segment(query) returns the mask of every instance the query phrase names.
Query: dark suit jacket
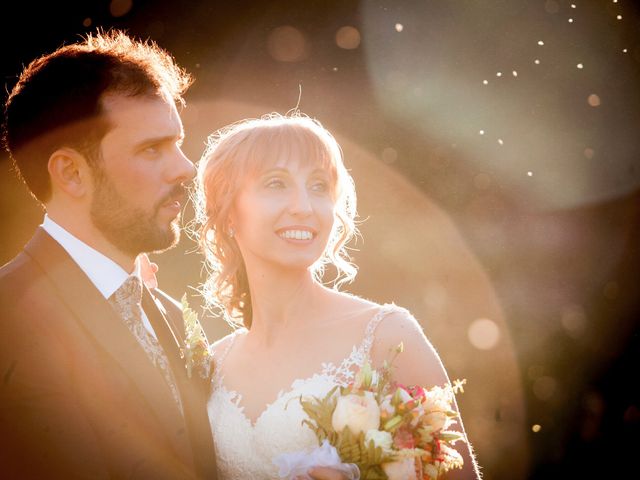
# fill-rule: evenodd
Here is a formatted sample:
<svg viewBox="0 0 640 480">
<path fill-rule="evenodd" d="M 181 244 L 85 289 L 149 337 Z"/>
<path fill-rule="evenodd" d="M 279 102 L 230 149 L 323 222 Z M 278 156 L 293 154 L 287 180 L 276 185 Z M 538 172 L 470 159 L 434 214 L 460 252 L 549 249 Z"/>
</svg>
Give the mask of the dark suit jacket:
<svg viewBox="0 0 640 480">
<path fill-rule="evenodd" d="M 183 402 L 185 419 L 181 414 L 160 372 L 151 364 L 143 350 L 105 299 L 62 247 L 40 228 L 21 254 L 0 269 L 0 475 L 4 478 L 182 478 L 215 477 L 215 457 L 206 411 L 206 386 L 187 380 L 177 354 L 183 326 L 179 306 L 159 292 L 153 300 L 147 291 L 143 306 L 171 362 Z M 174 345 L 166 345 L 166 338 L 173 339 Z M 163 309 L 154 308 L 154 299 Z"/>
</svg>

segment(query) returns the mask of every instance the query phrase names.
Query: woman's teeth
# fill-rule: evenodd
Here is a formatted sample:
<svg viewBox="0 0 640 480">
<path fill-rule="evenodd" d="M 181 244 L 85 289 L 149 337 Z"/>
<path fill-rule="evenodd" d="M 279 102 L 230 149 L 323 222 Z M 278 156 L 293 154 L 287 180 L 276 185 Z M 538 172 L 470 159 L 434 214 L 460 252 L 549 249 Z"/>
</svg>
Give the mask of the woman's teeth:
<svg viewBox="0 0 640 480">
<path fill-rule="evenodd" d="M 306 240 L 310 240 L 313 238 L 313 234 L 309 231 L 305 230 L 286 230 L 278 234 L 283 238 L 287 239 Z"/>
</svg>

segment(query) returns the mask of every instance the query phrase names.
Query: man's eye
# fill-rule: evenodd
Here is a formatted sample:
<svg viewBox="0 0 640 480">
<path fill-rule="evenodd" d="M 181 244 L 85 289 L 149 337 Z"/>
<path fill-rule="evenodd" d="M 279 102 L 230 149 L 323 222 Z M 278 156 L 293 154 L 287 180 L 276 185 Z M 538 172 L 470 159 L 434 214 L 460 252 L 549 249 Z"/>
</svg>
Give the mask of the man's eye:
<svg viewBox="0 0 640 480">
<path fill-rule="evenodd" d="M 156 155 L 158 154 L 160 150 L 160 146 L 158 145 L 152 145 L 144 148 L 143 151 L 145 154 L 152 155 Z"/>
</svg>

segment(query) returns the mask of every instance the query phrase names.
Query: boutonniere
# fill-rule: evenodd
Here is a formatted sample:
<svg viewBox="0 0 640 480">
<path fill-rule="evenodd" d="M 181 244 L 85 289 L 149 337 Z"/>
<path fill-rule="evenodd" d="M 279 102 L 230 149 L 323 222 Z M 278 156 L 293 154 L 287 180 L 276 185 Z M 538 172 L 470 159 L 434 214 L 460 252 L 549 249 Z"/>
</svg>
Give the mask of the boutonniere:
<svg viewBox="0 0 640 480">
<path fill-rule="evenodd" d="M 209 379 L 211 372 L 211 353 L 208 341 L 195 311 L 188 306 L 186 294 L 181 298 L 185 332 L 185 336 L 184 345 L 181 349 L 181 357 L 184 359 L 188 378 L 192 378 L 194 373 L 204 379 Z"/>
</svg>

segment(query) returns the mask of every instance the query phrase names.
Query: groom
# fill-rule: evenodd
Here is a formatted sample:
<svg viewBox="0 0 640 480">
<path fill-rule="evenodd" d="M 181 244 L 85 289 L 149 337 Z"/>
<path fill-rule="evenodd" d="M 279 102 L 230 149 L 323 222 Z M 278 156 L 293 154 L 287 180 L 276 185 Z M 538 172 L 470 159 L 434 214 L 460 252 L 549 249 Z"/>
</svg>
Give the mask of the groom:
<svg viewBox="0 0 640 480">
<path fill-rule="evenodd" d="M 179 239 L 178 219 L 186 196 L 185 185 L 194 177 L 194 167 L 181 150 L 183 127 L 176 107 L 192 80 L 168 54 L 153 44 L 138 42 L 120 32 L 91 35 L 85 41 L 62 47 L 28 65 L 10 94 L 5 109 L 5 141 L 19 175 L 46 211 L 43 223 L 20 254 L 0 270 L 0 475 L 4 478 L 215 478 L 215 456 L 206 409 L 206 381 L 188 377 L 179 352 L 185 338 L 180 306 L 161 292 L 143 286 L 137 255 L 172 248 Z"/>
</svg>

